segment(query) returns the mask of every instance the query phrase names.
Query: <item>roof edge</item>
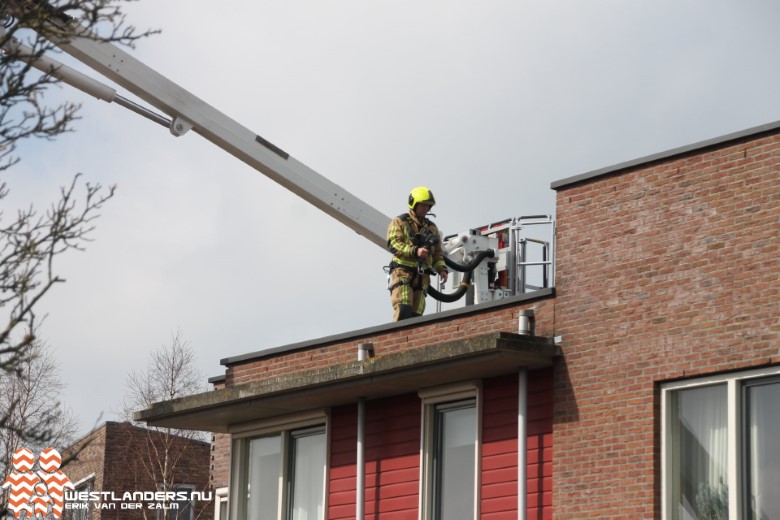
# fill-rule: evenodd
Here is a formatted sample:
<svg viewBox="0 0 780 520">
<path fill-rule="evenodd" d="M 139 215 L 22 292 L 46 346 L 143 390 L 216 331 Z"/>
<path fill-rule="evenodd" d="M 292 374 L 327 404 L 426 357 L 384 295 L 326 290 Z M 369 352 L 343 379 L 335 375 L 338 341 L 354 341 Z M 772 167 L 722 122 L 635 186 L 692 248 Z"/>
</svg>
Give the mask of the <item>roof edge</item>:
<svg viewBox="0 0 780 520">
<path fill-rule="evenodd" d="M 340 342 L 360 337 L 413 326 L 418 326 L 424 323 L 438 321 L 456 316 L 474 313 L 507 305 L 554 296 L 554 288 L 547 288 L 491 302 L 474 305 L 410 319 L 399 322 L 392 322 L 376 326 L 346 332 L 277 347 L 270 348 L 245 354 L 228 357 L 220 360 L 220 364 L 224 366 L 271 356 L 296 350 L 318 346 L 330 343 Z"/>
<path fill-rule="evenodd" d="M 338 406 L 354 401 L 359 396 L 373 399 L 416 391 L 422 386 L 433 386 L 481 377 L 493 377 L 514 372 L 520 367 L 535 369 L 552 366 L 562 354 L 562 349 L 553 338 L 508 332 L 490 332 L 373 357 L 244 382 L 221 389 L 154 403 L 149 408 L 135 412 L 135 419 L 149 425 L 209 431 L 228 431 L 229 421 L 237 424 L 264 416 L 283 415 L 308 409 Z M 237 415 L 225 416 L 231 409 Z"/>
<path fill-rule="evenodd" d="M 706 148 L 721 145 L 729 142 L 764 133 L 780 130 L 780 120 L 770 123 L 691 144 L 661 152 L 640 158 L 616 164 L 567 178 L 551 183 L 551 189 L 555 190 L 602 176 L 618 172 L 622 170 L 670 158 Z"/>
</svg>

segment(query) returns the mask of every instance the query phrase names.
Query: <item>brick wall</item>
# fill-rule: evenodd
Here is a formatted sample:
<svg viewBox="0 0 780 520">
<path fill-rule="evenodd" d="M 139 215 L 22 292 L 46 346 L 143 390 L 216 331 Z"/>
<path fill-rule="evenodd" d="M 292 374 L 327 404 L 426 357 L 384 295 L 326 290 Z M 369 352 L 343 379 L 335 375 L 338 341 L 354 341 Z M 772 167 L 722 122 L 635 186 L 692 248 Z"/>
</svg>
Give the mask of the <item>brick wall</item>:
<svg viewBox="0 0 780 520">
<path fill-rule="evenodd" d="M 156 491 L 162 480 L 160 468 L 163 464 L 164 452 L 168 450 L 170 466 L 175 484 L 194 485 L 196 491 L 209 492 L 209 471 L 210 447 L 208 443 L 167 435 L 162 432 L 136 427 L 129 423 L 108 423 L 106 436 L 105 473 L 104 489 L 122 491 Z M 213 502 L 197 501 L 195 513 L 198 520 L 210 520 L 213 516 Z M 125 519 L 140 518 L 138 511 L 118 511 L 109 516 L 102 517 L 120 520 Z"/>
<path fill-rule="evenodd" d="M 230 480 L 230 469 L 231 459 L 232 437 L 230 434 L 219 433 L 211 436 L 211 448 L 209 474 L 210 488 L 214 491 L 221 488 L 229 486 Z M 225 377 L 219 377 L 211 380 L 214 390 L 218 390 L 225 387 Z"/>
<path fill-rule="evenodd" d="M 212 440 L 210 460 L 210 477 L 211 489 L 215 490 L 220 488 L 229 486 L 230 472 L 231 434 L 214 434 Z"/>
<path fill-rule="evenodd" d="M 63 460 L 62 470 L 74 484 L 94 475 L 90 491 L 103 489 L 104 478 L 105 425 L 88 434 L 69 448 L 62 452 Z M 100 520 L 99 512 L 92 512 L 91 520 Z M 71 517 L 69 511 L 65 510 L 63 515 L 66 519 Z"/>
<path fill-rule="evenodd" d="M 553 299 L 535 301 L 521 305 L 508 306 L 423 324 L 416 327 L 397 328 L 367 336 L 353 338 L 347 341 L 319 344 L 315 347 L 245 361 L 229 365 L 226 372 L 226 384 L 230 385 L 297 373 L 327 366 L 356 361 L 359 343 L 373 342 L 375 354 L 379 356 L 423 347 L 427 345 L 493 332 L 517 332 L 520 311 L 530 308 L 535 308 L 536 334 L 543 336 L 553 334 Z"/>
<path fill-rule="evenodd" d="M 637 167 L 561 188 L 557 196 L 557 236 L 556 334 L 562 335 L 565 361 L 557 366 L 555 396 L 554 463 L 555 519 L 655 518 L 660 510 L 658 385 L 660 381 L 780 362 L 778 335 L 780 272 L 780 136 L 777 131 Z"/>
<path fill-rule="evenodd" d="M 101 492 L 111 491 L 121 498 L 124 492 L 145 491 L 157 491 L 161 480 L 158 468 L 162 461 L 156 455 L 162 452 L 167 442 L 177 484 L 192 484 L 198 492 L 209 491 L 209 469 L 210 445 L 205 442 L 197 442 L 179 437 L 167 440 L 159 432 L 147 430 L 128 423 L 108 422 L 64 452 L 65 459 L 79 449 L 77 458 L 63 466 L 63 470 L 73 483 L 93 473 L 96 477 L 92 491 Z M 118 504 L 115 510 L 91 510 L 92 520 L 127 520 L 144 518 L 144 511 L 123 509 Z M 211 520 L 213 516 L 213 502 L 197 501 L 195 513 L 198 520 Z M 156 518 L 156 511 L 146 511 L 151 518 Z"/>
</svg>

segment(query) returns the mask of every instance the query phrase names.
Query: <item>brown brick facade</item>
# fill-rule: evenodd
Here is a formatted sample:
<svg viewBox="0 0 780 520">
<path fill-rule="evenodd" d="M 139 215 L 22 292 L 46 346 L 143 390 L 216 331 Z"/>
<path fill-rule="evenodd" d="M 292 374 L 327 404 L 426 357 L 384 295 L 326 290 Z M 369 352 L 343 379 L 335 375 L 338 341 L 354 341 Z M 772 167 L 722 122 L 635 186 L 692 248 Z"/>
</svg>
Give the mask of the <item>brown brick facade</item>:
<svg viewBox="0 0 780 520">
<path fill-rule="evenodd" d="M 216 490 L 228 487 L 230 482 L 231 447 L 232 439 L 230 434 L 218 433 L 211 436 L 211 447 L 209 473 L 210 486 L 212 490 Z M 221 389 L 225 387 L 225 376 L 219 376 L 209 380 L 215 390 Z"/>
<path fill-rule="evenodd" d="M 230 475 L 230 464 L 231 436 L 228 434 L 215 434 L 212 439 L 211 454 L 210 475 L 211 489 L 216 490 L 224 487 L 228 487 Z"/>
<path fill-rule="evenodd" d="M 94 474 L 93 484 L 90 491 L 97 492 L 112 492 L 119 498 L 126 492 L 156 492 L 161 481 L 159 467 L 162 463 L 162 457 L 158 458 L 167 444 L 170 457 L 170 464 L 174 469 L 174 481 L 178 484 L 194 486 L 196 491 L 209 492 L 208 477 L 210 449 L 209 443 L 178 437 L 166 438 L 164 433 L 134 426 L 130 423 L 107 422 L 78 442 L 64 453 L 64 459 L 76 456 L 61 468 L 74 484 Z M 130 520 L 148 518 L 157 519 L 156 511 L 132 509 L 122 509 L 122 503 L 117 503 L 115 509 L 96 509 L 90 502 L 91 520 Z M 213 501 L 198 500 L 196 506 L 194 518 L 198 520 L 211 520 L 213 516 Z"/>
<path fill-rule="evenodd" d="M 660 513 L 660 461 L 658 383 L 666 380 L 780 362 L 778 339 L 780 251 L 780 134 L 774 133 L 623 171 L 561 189 L 557 198 L 557 259 L 556 334 L 562 335 L 565 361 L 558 366 L 555 398 L 556 408 L 554 476 L 555 519 L 657 518 Z"/>
</svg>

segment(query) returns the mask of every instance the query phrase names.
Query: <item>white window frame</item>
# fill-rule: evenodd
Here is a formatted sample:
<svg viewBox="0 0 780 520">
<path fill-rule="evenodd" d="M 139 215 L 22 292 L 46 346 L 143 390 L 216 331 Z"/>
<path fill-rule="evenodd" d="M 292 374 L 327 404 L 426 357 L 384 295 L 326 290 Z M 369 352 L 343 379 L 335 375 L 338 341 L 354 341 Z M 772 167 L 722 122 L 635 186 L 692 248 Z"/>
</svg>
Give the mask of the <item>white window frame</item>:
<svg viewBox="0 0 780 520">
<path fill-rule="evenodd" d="M 215 503 L 214 520 L 226 520 L 230 517 L 228 495 L 229 497 L 228 487 L 223 487 L 215 489 Z M 224 502 L 228 504 L 228 511 L 224 518 L 222 518 L 221 511 L 221 506 Z"/>
<path fill-rule="evenodd" d="M 665 383 L 661 385 L 661 484 L 662 520 L 669 520 L 673 519 L 672 484 L 669 472 L 673 470 L 672 451 L 672 396 L 676 391 L 717 384 L 726 384 L 727 392 L 727 416 L 728 438 L 727 464 L 729 469 L 727 479 L 730 520 L 743 520 L 743 447 L 741 422 L 742 414 L 742 384 L 747 381 L 780 375 L 780 365 L 760 369 L 708 376 L 687 380 Z"/>
<path fill-rule="evenodd" d="M 474 480 L 475 484 L 474 495 L 474 506 L 473 519 L 479 518 L 480 512 L 482 421 L 482 388 L 481 381 L 471 381 L 450 385 L 419 390 L 418 394 L 421 400 L 421 422 L 422 428 L 420 454 L 420 477 L 418 517 L 421 520 L 431 520 L 431 501 L 433 497 L 433 470 L 434 426 L 436 405 L 474 399 L 475 403 L 476 430 L 474 451 L 475 457 Z"/>
<path fill-rule="evenodd" d="M 89 501 L 78 502 L 81 503 L 85 503 L 88 507 L 84 509 L 67 509 L 63 510 L 63 517 L 67 520 L 91 520 L 93 516 Z M 94 491 L 96 473 L 93 472 L 74 483 L 74 492 L 90 492 Z"/>
<path fill-rule="evenodd" d="M 232 456 L 230 472 L 230 487 L 227 493 L 235 499 L 229 501 L 229 518 L 240 518 L 245 517 L 245 512 L 241 509 L 246 506 L 242 498 L 246 482 L 244 463 L 246 459 L 249 439 L 275 434 L 284 434 L 294 431 L 317 427 L 323 427 L 325 436 L 325 463 L 323 479 L 324 484 L 323 493 L 323 508 L 325 517 L 327 517 L 328 503 L 328 479 L 330 464 L 330 419 L 328 411 L 323 410 L 309 412 L 274 418 L 230 427 L 229 432 L 232 436 Z M 281 520 L 287 520 L 285 516 L 286 508 L 286 486 L 283 480 L 279 486 L 279 509 L 276 517 Z M 283 467 L 288 468 L 289 446 L 285 443 L 282 451 L 284 459 Z M 286 479 L 286 474 L 279 478 Z"/>
<path fill-rule="evenodd" d="M 180 509 L 157 510 L 156 520 L 166 520 L 166 518 L 171 512 L 177 520 L 193 520 L 195 517 L 195 501 L 191 495 L 196 491 L 196 486 L 192 484 L 183 484 L 177 483 L 173 485 L 173 492 L 187 491 L 189 494 L 189 503 L 190 505 L 189 518 L 180 518 Z M 165 487 L 159 484 L 157 489 L 161 490 Z M 178 499 L 171 502 L 179 503 Z"/>
</svg>

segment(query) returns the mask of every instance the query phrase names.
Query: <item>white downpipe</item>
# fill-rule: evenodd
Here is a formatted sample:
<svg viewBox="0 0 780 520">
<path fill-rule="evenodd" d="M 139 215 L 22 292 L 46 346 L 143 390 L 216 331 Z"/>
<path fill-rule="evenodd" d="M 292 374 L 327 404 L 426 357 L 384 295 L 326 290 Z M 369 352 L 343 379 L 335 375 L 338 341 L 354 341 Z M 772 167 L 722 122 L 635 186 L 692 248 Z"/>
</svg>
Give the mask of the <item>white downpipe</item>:
<svg viewBox="0 0 780 520">
<path fill-rule="evenodd" d="M 519 396 L 518 413 L 518 477 L 517 481 L 518 491 L 518 520 L 526 520 L 527 516 L 527 369 L 523 368 L 519 373 L 518 398 Z"/>
<path fill-rule="evenodd" d="M 355 515 L 356 520 L 364 520 L 365 490 L 365 432 L 366 398 L 361 396 L 357 402 L 357 433 L 356 476 L 356 506 Z M 365 362 L 369 356 L 373 354 L 373 345 L 369 343 L 358 345 L 358 362 Z"/>
<path fill-rule="evenodd" d="M 365 489 L 365 409 L 366 401 L 365 397 L 358 398 L 357 435 L 357 447 L 356 490 L 356 520 L 364 520 Z"/>
</svg>

